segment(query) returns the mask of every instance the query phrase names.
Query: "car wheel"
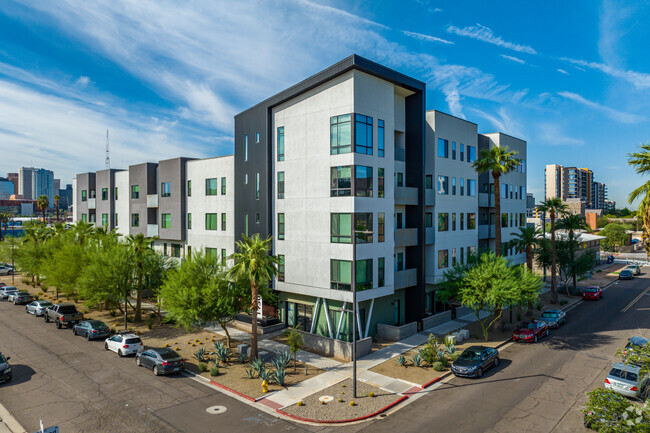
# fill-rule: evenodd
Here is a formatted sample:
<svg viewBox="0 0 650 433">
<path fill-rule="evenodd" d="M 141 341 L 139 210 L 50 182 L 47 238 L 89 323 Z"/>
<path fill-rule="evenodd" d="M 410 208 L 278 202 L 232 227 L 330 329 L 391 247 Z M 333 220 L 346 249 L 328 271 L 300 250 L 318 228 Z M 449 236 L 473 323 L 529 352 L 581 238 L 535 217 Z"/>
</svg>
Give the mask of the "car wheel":
<svg viewBox="0 0 650 433">
<path fill-rule="evenodd" d="M 56 327 L 57 329 L 61 329 L 61 324 L 59 320 L 56 320 Z"/>
<path fill-rule="evenodd" d="M 159 374 L 159 370 L 157 366 L 154 366 L 153 368 L 153 372 L 155 376 L 158 376 Z"/>
<path fill-rule="evenodd" d="M 135 358 L 136 364 L 137 366 L 141 366 L 141 360 L 139 356 L 136 356 L 136 360 Z"/>
<path fill-rule="evenodd" d="M 119 357 L 123 357 L 124 356 L 121 350 L 122 349 L 118 349 L 118 355 Z"/>
<path fill-rule="evenodd" d="M 47 323 L 49 323 L 49 318 L 46 313 L 44 316 L 44 321 Z"/>
<path fill-rule="evenodd" d="M 88 333 L 86 333 L 86 340 L 89 341 L 91 340 L 90 334 Z"/>
<path fill-rule="evenodd" d="M 477 378 L 481 378 L 483 374 L 483 372 L 482 368 L 480 368 L 477 370 L 477 374 L 476 376 Z"/>
<path fill-rule="evenodd" d="M 108 344 L 105 342 L 104 346 L 105 350 L 109 350 Z"/>
<path fill-rule="evenodd" d="M 536 334 L 534 337 L 534 343 L 537 343 L 538 342 L 538 338 Z"/>
<path fill-rule="evenodd" d="M 498 367 L 500 361 L 498 357 L 496 357 L 494 361 L 494 367 Z"/>
</svg>

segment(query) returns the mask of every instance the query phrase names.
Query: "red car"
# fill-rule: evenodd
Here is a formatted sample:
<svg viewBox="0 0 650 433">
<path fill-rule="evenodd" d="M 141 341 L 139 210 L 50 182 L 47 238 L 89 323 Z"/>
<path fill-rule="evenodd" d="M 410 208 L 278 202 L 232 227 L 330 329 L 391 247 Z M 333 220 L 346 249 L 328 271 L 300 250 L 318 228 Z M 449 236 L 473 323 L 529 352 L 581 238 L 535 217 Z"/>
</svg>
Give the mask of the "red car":
<svg viewBox="0 0 650 433">
<path fill-rule="evenodd" d="M 535 342 L 536 343 L 540 337 L 547 336 L 549 335 L 549 326 L 544 322 L 536 320 L 529 322 L 524 322 L 520 325 L 517 328 L 514 332 L 512 337 L 514 341 Z"/>
<path fill-rule="evenodd" d="M 583 299 L 586 300 L 599 300 L 603 297 L 602 290 L 597 286 L 592 286 L 586 288 L 583 293 Z"/>
</svg>

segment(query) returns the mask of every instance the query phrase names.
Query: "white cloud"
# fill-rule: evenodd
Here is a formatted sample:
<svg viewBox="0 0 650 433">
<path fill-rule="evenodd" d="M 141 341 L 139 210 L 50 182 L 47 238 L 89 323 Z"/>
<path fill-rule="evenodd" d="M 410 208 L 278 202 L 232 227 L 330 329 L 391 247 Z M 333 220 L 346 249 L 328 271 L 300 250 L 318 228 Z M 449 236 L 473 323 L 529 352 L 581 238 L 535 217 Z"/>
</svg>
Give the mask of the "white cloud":
<svg viewBox="0 0 650 433">
<path fill-rule="evenodd" d="M 575 93 L 565 91 L 557 93 L 563 97 L 570 100 L 602 113 L 611 119 L 622 123 L 631 124 L 640 122 L 645 119 L 641 116 L 634 114 L 623 112 L 610 107 L 604 106 L 598 103 L 586 99 L 580 95 Z"/>
<path fill-rule="evenodd" d="M 502 132 L 525 140 L 527 135 L 521 125 L 510 115 L 505 107 L 499 107 L 494 115 L 478 109 L 471 109 L 471 111 L 487 120 L 495 127 L 498 132 Z"/>
<path fill-rule="evenodd" d="M 582 139 L 572 137 L 566 134 L 558 124 L 547 122 L 538 123 L 535 129 L 535 136 L 536 140 L 539 144 L 543 144 L 551 146 L 583 146 L 586 142 Z"/>
<path fill-rule="evenodd" d="M 461 28 L 451 25 L 446 29 L 449 33 L 458 35 L 481 41 L 514 51 L 530 54 L 537 54 L 536 50 L 529 46 L 506 41 L 499 36 L 496 36 L 490 28 L 481 25 L 477 23 L 476 26 L 472 26 Z"/>
<path fill-rule="evenodd" d="M 76 85 L 79 87 L 83 88 L 87 87 L 90 83 L 91 82 L 89 77 L 85 76 L 81 76 L 75 81 L 75 85 Z"/>
<path fill-rule="evenodd" d="M 407 36 L 420 40 L 431 42 L 437 42 L 445 44 L 454 44 L 454 42 L 450 41 L 437 37 L 429 35 L 413 32 L 407 31 L 403 31 L 401 32 Z"/>
<path fill-rule="evenodd" d="M 500 56 L 508 60 L 521 64 L 526 64 L 526 62 L 525 61 L 521 59 L 516 57 L 503 54 L 500 55 Z"/>
<path fill-rule="evenodd" d="M 644 90 L 650 88 L 650 74 L 629 70 L 618 69 L 607 64 L 596 62 L 590 62 L 583 60 L 568 58 L 562 58 L 560 59 L 571 63 L 575 67 L 582 70 L 579 66 L 598 70 L 610 76 L 623 79 L 634 85 L 637 89 Z"/>
<path fill-rule="evenodd" d="M 569 75 L 569 73 L 565 70 L 558 68 L 557 71 L 558 72 L 562 74 Z"/>
</svg>

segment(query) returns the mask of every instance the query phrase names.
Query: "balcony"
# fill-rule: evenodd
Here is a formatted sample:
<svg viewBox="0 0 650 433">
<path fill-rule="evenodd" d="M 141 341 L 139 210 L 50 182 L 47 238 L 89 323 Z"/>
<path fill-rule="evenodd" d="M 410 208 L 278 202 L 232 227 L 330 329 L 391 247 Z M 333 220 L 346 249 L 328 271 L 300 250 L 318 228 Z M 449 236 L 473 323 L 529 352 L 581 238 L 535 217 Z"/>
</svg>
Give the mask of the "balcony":
<svg viewBox="0 0 650 433">
<path fill-rule="evenodd" d="M 147 237 L 152 237 L 156 236 L 156 238 L 159 234 L 159 228 L 157 224 L 147 224 Z"/>
<path fill-rule="evenodd" d="M 492 223 L 492 225 L 489 225 L 485 224 L 487 225 L 479 225 L 478 228 L 478 233 L 479 239 L 490 239 L 495 238 L 495 227 Z"/>
<path fill-rule="evenodd" d="M 417 245 L 418 241 L 418 228 L 407 228 L 405 229 L 399 229 L 395 230 L 395 247 L 402 247 L 413 246 Z"/>
<path fill-rule="evenodd" d="M 96 209 L 96 198 L 89 198 L 88 201 L 88 209 Z"/>
<path fill-rule="evenodd" d="M 410 187 L 395 187 L 395 205 L 418 205 L 418 189 Z"/>
<path fill-rule="evenodd" d="M 158 208 L 158 195 L 156 194 L 149 194 L 151 195 L 147 195 L 147 208 Z"/>
<path fill-rule="evenodd" d="M 430 228 L 426 228 L 426 234 L 425 232 L 426 242 L 424 242 L 428 245 L 436 243 L 435 242 L 435 228 L 431 227 Z"/>
<path fill-rule="evenodd" d="M 394 287 L 396 290 L 408 287 L 415 286 L 417 283 L 417 269 L 408 269 L 401 271 L 395 272 L 394 277 Z"/>
<path fill-rule="evenodd" d="M 494 207 L 494 194 L 480 193 L 479 194 L 479 207 Z"/>
<path fill-rule="evenodd" d="M 434 206 L 435 204 L 435 190 L 433 189 L 425 189 L 425 200 L 426 206 Z"/>
</svg>

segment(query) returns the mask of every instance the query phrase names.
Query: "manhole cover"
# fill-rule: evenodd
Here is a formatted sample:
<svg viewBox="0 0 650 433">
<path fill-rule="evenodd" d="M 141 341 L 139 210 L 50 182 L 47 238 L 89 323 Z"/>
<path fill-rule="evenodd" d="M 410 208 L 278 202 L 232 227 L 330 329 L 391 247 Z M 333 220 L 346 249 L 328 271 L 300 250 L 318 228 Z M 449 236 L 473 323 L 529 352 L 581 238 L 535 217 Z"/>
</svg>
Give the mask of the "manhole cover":
<svg viewBox="0 0 650 433">
<path fill-rule="evenodd" d="M 326 403 L 330 402 L 334 400 L 334 397 L 330 396 L 321 396 L 320 398 L 319 396 L 319 401 Z"/>
<path fill-rule="evenodd" d="M 205 410 L 210 414 L 220 414 L 226 412 L 227 408 L 224 406 L 220 406 L 218 405 L 216 406 L 209 407 Z"/>
</svg>

